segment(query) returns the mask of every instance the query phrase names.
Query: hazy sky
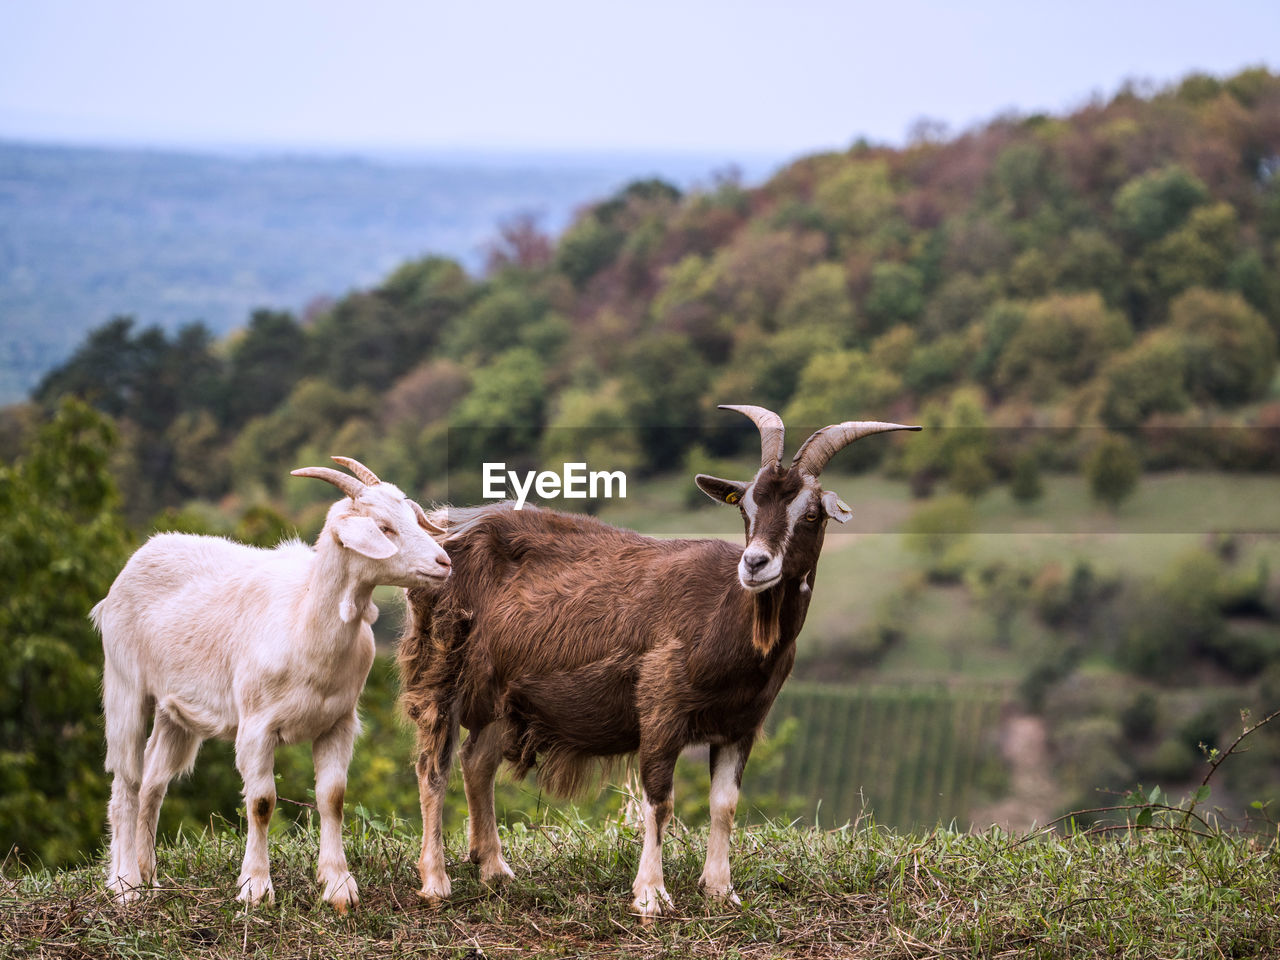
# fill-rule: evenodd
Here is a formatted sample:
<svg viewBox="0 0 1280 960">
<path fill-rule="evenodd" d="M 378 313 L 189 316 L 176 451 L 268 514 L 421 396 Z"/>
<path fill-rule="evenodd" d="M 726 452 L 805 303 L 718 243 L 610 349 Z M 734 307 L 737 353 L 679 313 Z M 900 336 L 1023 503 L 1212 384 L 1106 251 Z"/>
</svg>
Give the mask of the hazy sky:
<svg viewBox="0 0 1280 960">
<path fill-rule="evenodd" d="M 1252 64 L 1280 65 L 1280 0 L 1040 3 L 975 0 L 963 3 L 710 0 L 451 2 L 396 0 L 114 0 L 0 0 L 0 137 L 168 145 L 365 150 L 491 149 L 737 152 L 778 157 L 848 144 L 859 135 L 897 143 L 920 115 L 943 119 L 955 130 L 1005 110 L 1064 110 L 1133 76 L 1168 81 L 1194 69 L 1224 74 Z"/>
</svg>

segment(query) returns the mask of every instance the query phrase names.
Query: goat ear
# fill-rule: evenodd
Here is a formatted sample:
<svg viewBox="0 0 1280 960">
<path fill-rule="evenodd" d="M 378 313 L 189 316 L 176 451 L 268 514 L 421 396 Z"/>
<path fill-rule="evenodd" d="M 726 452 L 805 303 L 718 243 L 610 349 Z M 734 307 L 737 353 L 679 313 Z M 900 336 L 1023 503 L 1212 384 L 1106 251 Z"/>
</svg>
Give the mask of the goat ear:
<svg viewBox="0 0 1280 960">
<path fill-rule="evenodd" d="M 822 495 L 822 502 L 824 510 L 829 518 L 843 524 L 852 518 L 852 509 L 838 495 L 830 491 L 824 491 Z"/>
<path fill-rule="evenodd" d="M 395 554 L 398 548 L 381 532 L 376 522 L 370 518 L 361 516 L 350 516 L 339 519 L 334 526 L 334 534 L 343 547 L 372 559 L 386 559 Z"/>
<path fill-rule="evenodd" d="M 716 478 L 708 475 L 698 474 L 695 478 L 695 482 L 701 491 L 713 500 L 732 505 L 739 504 L 749 484 Z"/>
</svg>

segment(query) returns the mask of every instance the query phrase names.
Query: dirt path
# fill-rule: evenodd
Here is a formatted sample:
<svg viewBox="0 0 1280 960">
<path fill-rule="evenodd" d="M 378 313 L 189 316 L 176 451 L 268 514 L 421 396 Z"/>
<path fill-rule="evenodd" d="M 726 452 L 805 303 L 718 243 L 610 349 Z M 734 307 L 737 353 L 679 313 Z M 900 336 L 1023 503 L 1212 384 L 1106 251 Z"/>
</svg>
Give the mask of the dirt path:
<svg viewBox="0 0 1280 960">
<path fill-rule="evenodd" d="M 1054 816 L 1061 793 L 1050 770 L 1045 724 L 1038 716 L 1017 713 L 1005 720 L 1001 734 L 1001 751 L 1011 769 L 1010 795 L 1000 801 L 974 810 L 971 818 L 974 829 L 983 829 L 995 823 L 1011 832 L 1025 832 L 1035 825 L 1043 825 Z"/>
</svg>

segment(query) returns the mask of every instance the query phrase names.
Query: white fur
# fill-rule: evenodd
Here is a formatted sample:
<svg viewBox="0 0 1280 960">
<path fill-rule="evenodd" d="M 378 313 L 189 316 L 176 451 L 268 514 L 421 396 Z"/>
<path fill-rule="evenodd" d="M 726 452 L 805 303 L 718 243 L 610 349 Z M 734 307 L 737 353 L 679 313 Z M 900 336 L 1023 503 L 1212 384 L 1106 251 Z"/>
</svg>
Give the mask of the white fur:
<svg viewBox="0 0 1280 960">
<path fill-rule="evenodd" d="M 671 898 L 665 889 L 662 861 L 662 836 L 671 815 L 672 801 L 669 795 L 663 804 L 654 804 L 646 792 L 642 800 L 642 812 L 645 831 L 642 851 L 636 878 L 633 884 L 633 895 L 632 910 L 646 922 L 661 914 L 664 908 L 670 910 L 673 906 Z"/>
<path fill-rule="evenodd" d="M 419 586 L 442 583 L 449 573 L 448 556 L 420 525 L 406 496 L 392 484 L 378 483 L 333 505 L 314 548 L 293 540 L 268 551 L 213 537 L 172 534 L 155 535 L 133 555 L 91 617 L 103 635 L 107 770 L 114 775 L 109 814 L 112 835 L 108 885 L 122 901 L 137 898 L 139 888 L 155 883 L 155 829 L 160 805 L 172 776 L 191 770 L 201 741 L 211 737 L 235 740 L 237 766 L 244 781 L 249 832 L 238 898 L 251 903 L 274 898 L 267 858 L 266 827 L 275 802 L 273 762 L 276 745 L 312 741 L 321 832 L 318 872 L 324 898 L 342 911 L 357 902 L 356 884 L 348 871 L 341 839 L 341 810 L 352 746 L 359 727 L 355 707 L 374 657 L 372 589 L 377 585 Z M 149 715 L 155 719 L 149 739 L 146 730 Z"/>
<path fill-rule="evenodd" d="M 735 745 L 725 745 L 719 749 L 712 775 L 710 795 L 710 812 L 711 818 L 706 857 L 699 884 L 708 896 L 724 900 L 736 906 L 742 903 L 734 891 L 730 878 L 729 855 L 730 842 L 739 794 L 737 770 L 741 749 Z"/>
</svg>

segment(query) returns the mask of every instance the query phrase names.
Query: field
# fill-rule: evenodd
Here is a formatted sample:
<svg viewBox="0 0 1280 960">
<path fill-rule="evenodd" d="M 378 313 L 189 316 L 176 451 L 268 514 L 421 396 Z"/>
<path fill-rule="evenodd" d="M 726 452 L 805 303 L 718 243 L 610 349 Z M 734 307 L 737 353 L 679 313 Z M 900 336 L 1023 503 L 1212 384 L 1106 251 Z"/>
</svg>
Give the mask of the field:
<svg viewBox="0 0 1280 960">
<path fill-rule="evenodd" d="M 741 958 L 806 957 L 914 958 L 933 957 L 1272 957 L 1280 947 L 1280 863 L 1274 845 L 1228 835 L 1188 836 L 1170 832 L 1018 838 L 1002 833 L 897 833 L 867 826 L 828 831 L 760 824 L 736 832 L 731 864 L 744 908 L 731 911 L 705 901 L 696 889 L 706 834 L 675 823 L 665 846 L 666 885 L 676 904 L 676 913 L 645 927 L 628 914 L 629 889 L 641 845 L 636 830 L 624 824 L 590 825 L 555 817 L 503 832 L 516 879 L 496 893 L 480 886 L 455 833 L 447 851 L 454 899 L 436 911 L 416 899 L 416 836 L 399 825 L 379 828 L 358 820 L 349 830 L 348 854 L 363 896 L 359 911 L 341 918 L 319 903 L 313 875 L 317 834 L 304 827 L 272 841 L 276 906 L 242 913 L 232 898 L 241 840 L 226 833 L 185 837 L 159 851 L 163 887 L 130 911 L 119 910 L 100 892 L 101 863 L 57 874 L 32 869 L 0 882 L 0 958 L 272 957 L 696 957 Z"/>
<path fill-rule="evenodd" d="M 974 531 L 965 539 L 973 567 L 1002 560 L 1032 570 L 1050 563 L 1088 562 L 1099 576 L 1158 577 L 1180 553 L 1207 545 L 1224 532 L 1236 533 L 1251 561 L 1265 559 L 1280 571 L 1280 502 L 1272 475 L 1177 472 L 1146 475 L 1131 498 L 1114 513 L 1091 500 L 1084 480 L 1074 476 L 1046 476 L 1043 497 L 1029 506 L 1014 502 L 1005 487 L 995 489 L 974 504 Z M 920 576 L 920 561 L 905 547 L 901 526 L 922 503 L 913 499 L 906 483 L 874 475 L 844 476 L 834 472 L 823 477 L 824 488 L 837 491 L 853 507 L 854 519 L 845 527 L 829 526 L 808 618 L 799 642 L 800 672 L 804 676 L 806 660 L 857 649 L 895 591 Z M 876 678 L 896 682 L 955 682 L 959 676 L 1013 683 L 1053 638 L 1025 614 L 1015 622 L 1011 647 L 995 647 L 991 619 L 961 590 L 934 589 L 916 593 L 907 611 L 914 625 L 876 664 Z M 669 477 L 638 485 L 629 500 L 607 506 L 600 514 L 607 521 L 657 535 L 721 536 L 739 543 L 743 534 L 736 513 L 712 504 L 683 507 L 687 477 Z M 845 658 L 843 681 L 854 678 L 857 664 Z M 740 472 L 748 476 L 752 467 L 743 463 Z"/>
<path fill-rule="evenodd" d="M 770 726 L 776 729 L 794 717 L 798 732 L 784 751 L 778 772 L 747 777 L 744 788 L 748 802 L 758 786 L 785 798 L 802 798 L 808 809 L 795 809 L 796 799 L 790 812 L 820 826 L 838 826 L 869 815 L 878 823 L 902 830 L 928 828 L 941 823 L 966 828 L 970 812 L 983 796 L 1000 790 L 1003 778 L 998 746 L 998 726 L 1005 693 L 1000 687 L 971 684 L 953 690 L 943 686 L 909 685 L 862 685 L 847 687 L 794 683 L 784 688 L 770 716 Z"/>
</svg>

